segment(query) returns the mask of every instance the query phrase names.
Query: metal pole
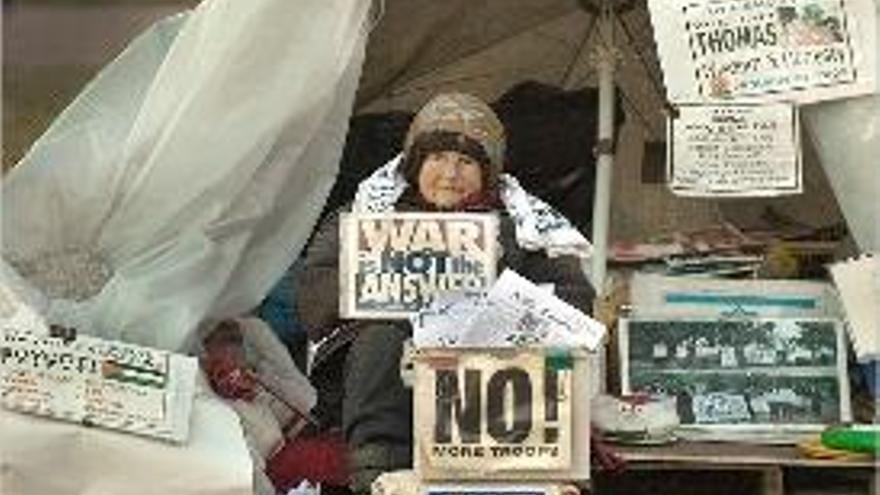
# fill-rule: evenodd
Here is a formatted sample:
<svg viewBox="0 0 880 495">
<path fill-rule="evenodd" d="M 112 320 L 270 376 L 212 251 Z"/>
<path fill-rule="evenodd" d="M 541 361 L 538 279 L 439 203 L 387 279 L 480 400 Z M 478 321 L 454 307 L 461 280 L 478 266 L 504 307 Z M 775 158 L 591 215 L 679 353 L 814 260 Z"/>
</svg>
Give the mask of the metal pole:
<svg viewBox="0 0 880 495">
<path fill-rule="evenodd" d="M 608 240 L 613 169 L 613 150 L 611 145 L 614 137 L 615 91 L 614 80 L 616 57 L 613 36 L 613 15 L 610 7 L 606 5 L 602 11 L 599 29 L 604 46 L 597 48 L 595 60 L 597 70 L 599 98 L 599 115 L 597 149 L 596 176 L 592 228 L 592 241 L 594 249 L 591 270 L 591 280 L 598 296 L 606 295 L 606 269 L 608 253 Z"/>
</svg>

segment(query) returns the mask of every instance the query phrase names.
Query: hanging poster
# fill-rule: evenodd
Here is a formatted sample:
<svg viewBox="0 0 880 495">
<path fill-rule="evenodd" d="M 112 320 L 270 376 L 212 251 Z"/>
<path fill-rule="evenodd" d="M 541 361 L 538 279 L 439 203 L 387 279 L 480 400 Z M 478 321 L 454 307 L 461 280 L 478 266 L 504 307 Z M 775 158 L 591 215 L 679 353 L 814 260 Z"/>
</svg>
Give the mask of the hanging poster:
<svg viewBox="0 0 880 495">
<path fill-rule="evenodd" d="M 648 0 L 659 56 L 670 101 L 677 102 L 748 98 L 779 101 L 786 100 L 804 103 L 867 94 L 876 89 L 876 17 L 872 0 Z"/>
<path fill-rule="evenodd" d="M 673 193 L 683 196 L 724 196 L 728 197 L 771 196 L 800 193 L 803 189 L 797 109 L 790 104 L 782 103 L 762 104 L 721 104 L 715 105 L 685 104 L 677 108 L 677 115 L 669 120 L 667 156 L 668 182 Z"/>
<path fill-rule="evenodd" d="M 187 439 L 197 368 L 196 359 L 159 350 L 68 333 L 63 336 L 45 336 L 13 329 L 0 330 L 0 405 L 9 409 L 89 425 L 99 426 L 182 443 Z"/>
<path fill-rule="evenodd" d="M 491 214 L 449 213 L 385 213 L 381 214 L 343 214 L 340 226 L 341 247 L 340 276 L 340 314 L 346 318 L 407 318 L 443 293 L 464 290 L 480 290 L 490 288 L 496 277 L 497 216 Z"/>
<path fill-rule="evenodd" d="M 645 392 L 676 397 L 679 417 L 684 430 L 790 432 L 816 431 L 827 425 L 851 420 L 845 346 L 840 321 L 835 319 L 786 318 L 743 319 L 695 318 L 644 318 L 622 319 L 620 327 L 621 382 L 624 393 Z"/>
<path fill-rule="evenodd" d="M 558 471 L 571 469 L 573 432 L 572 413 L 573 358 L 569 355 L 555 359 L 540 352 L 516 352 L 501 354 L 457 351 L 431 355 L 416 363 L 416 435 L 421 466 L 434 471 L 486 473 L 529 471 Z"/>
</svg>

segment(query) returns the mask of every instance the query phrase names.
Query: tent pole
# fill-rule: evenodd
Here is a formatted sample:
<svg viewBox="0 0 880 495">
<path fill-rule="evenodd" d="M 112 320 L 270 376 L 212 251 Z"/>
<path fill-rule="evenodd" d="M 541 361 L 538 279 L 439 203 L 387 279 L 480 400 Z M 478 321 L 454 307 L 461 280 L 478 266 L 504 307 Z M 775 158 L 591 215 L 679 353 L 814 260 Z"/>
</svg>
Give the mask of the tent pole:
<svg viewBox="0 0 880 495">
<path fill-rule="evenodd" d="M 616 57 L 612 36 L 614 19 L 610 8 L 606 7 L 602 12 L 600 21 L 600 33 L 603 46 L 597 47 L 595 58 L 598 79 L 599 105 L 596 175 L 592 227 L 592 241 L 594 249 L 591 268 L 591 280 L 598 297 L 606 294 L 606 269 L 608 254 L 608 240 L 613 169 L 613 147 L 615 92 L 614 80 Z"/>
</svg>

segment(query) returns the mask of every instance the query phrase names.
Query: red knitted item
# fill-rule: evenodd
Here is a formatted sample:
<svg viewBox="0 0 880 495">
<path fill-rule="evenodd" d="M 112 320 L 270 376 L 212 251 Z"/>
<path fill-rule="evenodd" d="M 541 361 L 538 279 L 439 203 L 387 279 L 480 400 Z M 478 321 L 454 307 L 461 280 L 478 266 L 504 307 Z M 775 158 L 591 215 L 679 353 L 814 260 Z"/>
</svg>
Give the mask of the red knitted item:
<svg viewBox="0 0 880 495">
<path fill-rule="evenodd" d="M 340 486 L 348 486 L 349 478 L 347 454 L 347 447 L 340 433 L 331 432 L 319 434 L 311 437 L 299 437 L 288 442 L 267 461 L 265 472 L 278 490 L 284 492 L 298 485 L 304 480 L 325 485 Z"/>
<path fill-rule="evenodd" d="M 236 327 L 220 327 L 203 341 L 205 349 L 201 358 L 201 365 L 213 390 L 221 397 L 232 400 L 241 399 L 249 401 L 253 400 L 257 392 L 257 381 L 255 376 L 247 367 L 243 343 Z"/>
<path fill-rule="evenodd" d="M 622 457 L 604 442 L 599 432 L 593 427 L 591 427 L 590 444 L 591 459 L 594 465 L 598 465 L 601 470 L 613 475 L 622 473 L 626 468 L 626 460 Z"/>
</svg>

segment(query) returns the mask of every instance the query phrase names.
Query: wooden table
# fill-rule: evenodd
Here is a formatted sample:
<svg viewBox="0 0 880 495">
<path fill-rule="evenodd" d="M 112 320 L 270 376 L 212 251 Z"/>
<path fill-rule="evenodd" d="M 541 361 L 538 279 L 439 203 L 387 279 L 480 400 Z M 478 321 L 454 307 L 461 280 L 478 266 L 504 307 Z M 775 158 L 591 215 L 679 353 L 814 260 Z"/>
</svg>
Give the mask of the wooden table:
<svg viewBox="0 0 880 495">
<path fill-rule="evenodd" d="M 875 494 L 878 487 L 877 480 L 878 465 L 876 459 L 872 461 L 855 461 L 823 460 L 804 458 L 794 446 L 763 445 L 713 442 L 689 442 L 681 441 L 671 445 L 646 447 L 614 446 L 627 461 L 628 472 L 663 471 L 668 473 L 690 471 L 708 472 L 715 471 L 741 472 L 760 476 L 758 492 L 764 495 L 782 495 L 786 493 L 786 477 L 796 471 L 814 471 L 807 474 L 817 479 L 829 479 L 832 473 L 844 475 L 855 480 L 859 487 L 856 493 Z M 829 494 L 828 487 L 804 486 L 802 491 L 789 487 L 789 493 Z"/>
</svg>

